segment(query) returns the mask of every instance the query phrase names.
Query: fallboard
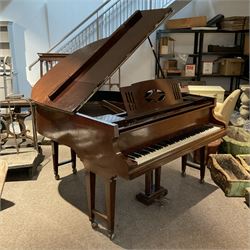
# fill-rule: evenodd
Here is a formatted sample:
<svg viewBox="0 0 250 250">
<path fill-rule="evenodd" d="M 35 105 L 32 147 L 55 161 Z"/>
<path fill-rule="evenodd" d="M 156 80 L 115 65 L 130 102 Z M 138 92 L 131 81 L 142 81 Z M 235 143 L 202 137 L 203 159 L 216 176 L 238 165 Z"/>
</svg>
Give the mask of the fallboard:
<svg viewBox="0 0 250 250">
<path fill-rule="evenodd" d="M 165 119 L 157 120 L 156 121 L 152 120 L 151 123 L 140 126 L 134 128 L 120 133 L 118 141 L 119 147 L 122 152 L 127 152 L 135 150 L 146 146 L 154 143 L 161 140 L 179 133 L 190 128 L 195 128 L 193 127 L 209 124 L 212 120 L 212 110 L 213 106 L 206 106 L 201 108 L 185 112 Z"/>
</svg>

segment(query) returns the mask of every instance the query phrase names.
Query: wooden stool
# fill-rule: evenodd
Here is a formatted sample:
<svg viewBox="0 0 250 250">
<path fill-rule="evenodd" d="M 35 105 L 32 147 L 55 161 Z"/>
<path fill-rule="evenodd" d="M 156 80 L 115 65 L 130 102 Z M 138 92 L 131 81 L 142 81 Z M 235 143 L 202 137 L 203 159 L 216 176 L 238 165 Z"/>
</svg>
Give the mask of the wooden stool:
<svg viewBox="0 0 250 250">
<path fill-rule="evenodd" d="M 53 141 L 51 141 L 52 150 L 53 166 L 55 178 L 57 180 L 61 179 L 58 173 L 58 166 L 64 165 L 70 163 L 72 163 L 72 168 L 73 174 L 75 174 L 77 173 L 76 164 L 76 153 L 72 150 L 74 149 L 70 148 L 71 152 L 71 158 L 72 159 L 61 162 L 58 162 L 58 154 L 59 144 L 57 142 Z"/>
<path fill-rule="evenodd" d="M 186 175 L 186 166 L 188 166 L 199 170 L 200 172 L 200 183 L 204 183 L 205 169 L 206 165 L 205 164 L 205 149 L 206 147 L 204 146 L 199 149 L 200 163 L 198 164 L 192 161 L 188 161 L 188 155 L 186 155 L 182 156 L 182 164 L 181 162 L 182 170 L 182 176 L 185 177 Z"/>
<path fill-rule="evenodd" d="M 8 169 L 8 165 L 7 161 L 3 160 L 0 160 L 0 212 L 1 210 L 1 197 L 3 189 L 5 182 L 5 181 L 7 174 Z"/>
<path fill-rule="evenodd" d="M 186 175 L 185 170 L 186 172 L 186 166 L 187 166 L 200 170 L 200 182 L 203 183 L 204 183 L 204 181 L 205 171 L 209 155 L 209 154 L 213 154 L 217 153 L 219 147 L 222 141 L 221 139 L 218 139 L 214 141 L 203 147 L 199 149 L 194 151 L 193 161 L 188 161 L 188 155 L 186 155 L 182 156 L 182 176 L 184 176 Z"/>
</svg>

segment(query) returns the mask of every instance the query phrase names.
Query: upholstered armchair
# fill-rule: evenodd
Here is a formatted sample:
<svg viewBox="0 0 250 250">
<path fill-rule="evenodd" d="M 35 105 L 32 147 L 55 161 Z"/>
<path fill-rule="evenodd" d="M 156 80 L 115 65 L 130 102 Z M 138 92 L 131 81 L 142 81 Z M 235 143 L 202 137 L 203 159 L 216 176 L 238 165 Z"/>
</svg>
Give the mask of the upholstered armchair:
<svg viewBox="0 0 250 250">
<path fill-rule="evenodd" d="M 236 90 L 235 90 L 225 99 L 223 103 L 217 103 L 214 109 L 214 116 L 221 121 L 223 121 L 227 126 L 228 124 L 231 116 L 234 110 L 241 91 L 242 90 L 238 89 Z"/>
</svg>

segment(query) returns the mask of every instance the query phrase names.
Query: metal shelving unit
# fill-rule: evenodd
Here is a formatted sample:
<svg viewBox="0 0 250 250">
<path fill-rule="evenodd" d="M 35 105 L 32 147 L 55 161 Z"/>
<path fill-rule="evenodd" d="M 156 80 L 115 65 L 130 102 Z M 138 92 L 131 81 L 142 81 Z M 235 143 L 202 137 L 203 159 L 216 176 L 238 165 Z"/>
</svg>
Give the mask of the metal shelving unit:
<svg viewBox="0 0 250 250">
<path fill-rule="evenodd" d="M 158 61 L 160 62 L 162 58 L 166 58 L 170 56 L 166 55 L 160 55 L 160 38 L 170 36 L 170 34 L 177 33 L 184 33 L 193 35 L 194 39 L 193 44 L 193 50 L 188 56 L 192 58 L 192 63 L 196 65 L 196 71 L 194 77 L 189 77 L 193 80 L 198 81 L 205 77 L 230 77 L 230 92 L 234 89 L 239 88 L 240 83 L 240 79 L 246 76 L 240 76 L 230 75 L 228 76 L 217 74 L 206 75 L 202 74 L 202 61 L 205 56 L 230 57 L 235 57 L 237 56 L 244 57 L 243 53 L 244 43 L 245 34 L 249 32 L 249 30 L 230 31 L 224 30 L 206 30 L 201 29 L 197 30 L 187 29 L 173 29 L 169 30 L 158 30 L 156 34 L 156 53 Z M 229 33 L 234 34 L 234 45 L 240 46 L 240 52 L 203 52 L 203 45 L 206 33 L 207 35 L 212 33 Z M 155 78 L 161 78 L 160 71 L 158 64 L 156 62 L 155 69 Z M 173 78 L 175 77 L 184 79 L 188 77 L 177 76 L 171 76 L 165 75 L 165 77 L 169 78 Z M 234 83 L 235 87 L 233 88 Z"/>
</svg>

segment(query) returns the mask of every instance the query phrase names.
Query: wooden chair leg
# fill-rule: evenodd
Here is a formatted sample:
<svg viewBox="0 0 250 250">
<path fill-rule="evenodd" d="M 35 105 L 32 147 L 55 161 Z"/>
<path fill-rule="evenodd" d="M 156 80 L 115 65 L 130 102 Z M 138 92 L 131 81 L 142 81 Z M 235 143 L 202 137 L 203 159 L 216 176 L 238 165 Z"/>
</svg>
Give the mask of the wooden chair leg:
<svg viewBox="0 0 250 250">
<path fill-rule="evenodd" d="M 202 147 L 200 149 L 200 182 L 203 183 L 204 183 L 205 172 L 206 164 L 205 160 L 206 156 L 205 157 L 206 151 L 206 146 Z"/>
<path fill-rule="evenodd" d="M 60 177 L 58 173 L 58 147 L 59 147 L 57 142 L 53 141 L 51 141 L 52 151 L 53 166 L 55 179 L 58 180 L 60 179 Z"/>
<path fill-rule="evenodd" d="M 186 166 L 187 166 L 191 167 L 200 171 L 200 183 L 204 183 L 205 172 L 206 164 L 206 160 L 205 162 L 206 156 L 206 146 L 200 148 L 198 153 L 199 157 L 199 164 L 194 162 L 190 161 L 187 160 L 187 155 L 182 156 L 182 176 L 184 176 L 186 175 L 185 170 L 186 172 Z"/>
<path fill-rule="evenodd" d="M 75 151 L 71 148 L 71 154 L 72 168 L 73 174 L 76 174 L 77 173 L 76 164 L 76 155 Z"/>
<path fill-rule="evenodd" d="M 185 173 L 186 169 L 187 161 L 187 155 L 183 155 L 185 156 L 182 156 L 181 163 L 182 169 L 182 173 L 181 173 L 184 178 L 186 175 L 186 171 Z"/>
</svg>

